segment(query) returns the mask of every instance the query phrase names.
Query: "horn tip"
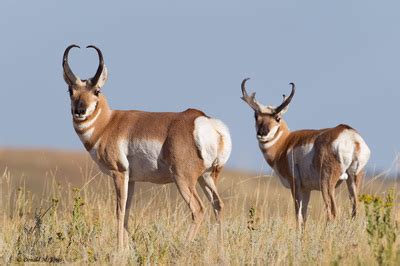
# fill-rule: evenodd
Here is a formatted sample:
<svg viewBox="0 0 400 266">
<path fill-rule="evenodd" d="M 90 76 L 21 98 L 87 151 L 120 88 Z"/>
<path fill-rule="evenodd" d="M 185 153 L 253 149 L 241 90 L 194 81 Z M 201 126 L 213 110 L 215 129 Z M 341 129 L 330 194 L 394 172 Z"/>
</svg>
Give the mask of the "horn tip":
<svg viewBox="0 0 400 266">
<path fill-rule="evenodd" d="M 242 88 L 244 88 L 245 84 L 250 78 L 247 78 L 243 79 L 243 80 L 241 84 Z"/>
</svg>

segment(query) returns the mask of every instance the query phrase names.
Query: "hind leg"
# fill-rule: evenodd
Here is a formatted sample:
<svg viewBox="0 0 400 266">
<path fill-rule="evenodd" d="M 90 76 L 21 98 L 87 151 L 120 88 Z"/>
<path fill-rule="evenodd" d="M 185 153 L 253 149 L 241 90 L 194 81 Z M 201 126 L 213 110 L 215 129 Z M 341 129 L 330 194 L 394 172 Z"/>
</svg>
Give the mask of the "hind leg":
<svg viewBox="0 0 400 266">
<path fill-rule="evenodd" d="M 335 164 L 327 164 L 323 162 L 321 166 L 321 173 L 320 186 L 322 195 L 325 205 L 327 213 L 327 219 L 328 221 L 332 220 L 336 217 L 337 213 L 337 209 L 335 197 L 335 188 L 339 181 L 340 183 L 340 178 L 342 175 L 342 169 Z M 325 162 L 326 162 L 329 157 L 325 158 Z M 333 157 L 332 160 L 336 160 Z"/>
<path fill-rule="evenodd" d="M 224 205 L 215 185 L 215 181 L 217 180 L 219 172 L 215 172 L 214 174 L 214 178 L 212 177 L 212 173 L 208 172 L 207 173 L 200 177 L 198 181 L 205 194 L 211 203 L 212 204 L 216 220 L 219 225 L 218 232 L 220 240 L 221 241 L 223 241 L 223 233 L 222 214 L 222 210 Z"/>
<path fill-rule="evenodd" d="M 177 186 L 180 193 L 188 205 L 192 213 L 192 218 L 193 222 L 190 226 L 189 231 L 187 237 L 187 241 L 192 241 L 196 235 L 204 216 L 204 207 L 202 202 L 198 194 L 195 186 L 197 182 L 191 182 L 191 180 L 197 180 L 195 179 L 188 179 L 184 177 L 177 175 L 175 178 L 175 182 Z"/>
<path fill-rule="evenodd" d="M 346 182 L 347 182 L 348 192 L 349 190 L 349 196 L 352 206 L 352 215 L 353 219 L 357 214 L 358 202 L 358 194 L 360 190 L 361 183 L 363 175 L 364 175 L 363 171 L 360 171 L 359 173 L 355 175 L 350 175 L 349 173 L 349 177 Z"/>
<path fill-rule="evenodd" d="M 221 213 L 224 205 L 216 187 L 214 180 L 210 173 L 206 172 L 204 175 L 199 178 L 199 183 L 205 194 L 213 206 L 215 217 L 218 223 L 220 223 L 221 217 Z"/>
<path fill-rule="evenodd" d="M 324 203 L 325 203 L 325 207 L 327 212 L 327 220 L 329 221 L 333 219 L 334 218 L 332 212 L 332 203 L 331 198 L 329 194 L 329 191 L 328 184 L 321 183 L 321 191 Z"/>
<path fill-rule="evenodd" d="M 357 174 L 355 176 L 355 181 L 357 193 L 359 193 L 361 188 L 362 180 L 365 174 L 364 170 L 362 170 Z"/>
<path fill-rule="evenodd" d="M 332 218 L 335 219 L 337 215 L 337 207 L 335 197 L 335 188 L 334 186 L 330 186 L 329 192 L 329 196 L 332 204 L 331 203 L 331 208 Z"/>
</svg>

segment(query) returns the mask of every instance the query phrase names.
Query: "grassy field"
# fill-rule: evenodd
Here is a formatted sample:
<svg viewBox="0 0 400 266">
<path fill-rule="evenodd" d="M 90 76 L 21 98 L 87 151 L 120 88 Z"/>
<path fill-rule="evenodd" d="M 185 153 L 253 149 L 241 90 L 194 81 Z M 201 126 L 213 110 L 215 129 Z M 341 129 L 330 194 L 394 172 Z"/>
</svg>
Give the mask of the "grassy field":
<svg viewBox="0 0 400 266">
<path fill-rule="evenodd" d="M 273 177 L 237 171 L 224 171 L 218 187 L 225 204 L 222 227 L 223 239 L 219 240 L 218 227 L 212 214 L 210 204 L 202 197 L 208 212 L 196 239 L 190 243 L 186 243 L 185 238 L 190 221 L 189 209 L 177 193 L 174 185 L 154 185 L 142 183 L 135 188 L 134 204 L 130 217 L 130 249 L 123 252 L 116 252 L 116 227 L 114 190 L 111 179 L 100 174 L 87 155 L 75 152 L 32 150 L 3 150 L 0 155 L 0 263 L 39 262 L 122 264 L 176 264 L 292 264 L 299 265 L 320 264 L 349 265 L 360 264 L 373 265 L 378 263 L 395 265 L 400 263 L 399 233 L 400 210 L 399 205 L 399 183 L 377 176 L 365 180 L 362 191 L 372 196 L 364 198 L 370 210 L 367 214 L 362 203 L 360 213 L 355 220 L 350 219 L 350 203 L 347 197 L 347 188 L 342 184 L 338 189 L 339 216 L 334 222 L 327 224 L 321 194 L 313 191 L 309 213 L 309 218 L 305 232 L 301 234 L 296 231 L 293 203 L 289 192 Z M 394 200 L 385 201 L 391 188 L 394 192 Z"/>
</svg>

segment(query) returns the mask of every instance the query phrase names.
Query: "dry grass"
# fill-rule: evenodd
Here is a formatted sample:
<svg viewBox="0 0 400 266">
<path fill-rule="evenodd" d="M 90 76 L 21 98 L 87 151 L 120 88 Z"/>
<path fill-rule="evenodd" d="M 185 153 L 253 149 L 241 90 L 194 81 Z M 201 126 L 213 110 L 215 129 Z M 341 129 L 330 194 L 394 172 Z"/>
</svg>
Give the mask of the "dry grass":
<svg viewBox="0 0 400 266">
<path fill-rule="evenodd" d="M 0 154 L 0 195 L 0 263 L 35 262 L 45 262 L 118 264 L 122 263 L 141 264 L 267 264 L 352 264 L 375 264 L 375 258 L 369 245 L 366 230 L 366 220 L 363 212 L 354 220 L 350 220 L 350 207 L 345 186 L 339 187 L 338 196 L 339 216 L 334 223 L 326 225 L 320 193 L 313 193 L 308 223 L 305 233 L 301 235 L 295 229 L 293 205 L 289 191 L 283 188 L 275 178 L 239 172 L 224 172 L 218 186 L 225 203 L 223 227 L 224 237 L 222 243 L 217 233 L 218 229 L 211 211 L 210 204 L 204 199 L 207 215 L 196 239 L 191 243 L 186 243 L 185 238 L 190 220 L 190 213 L 173 185 L 162 185 L 139 184 L 136 189 L 133 208 L 130 218 L 131 237 L 129 250 L 122 253 L 116 251 L 116 227 L 114 190 L 110 179 L 98 173 L 88 157 L 79 153 L 2 150 Z M 394 187 L 397 194 L 400 184 L 377 178 L 364 183 L 364 192 L 382 195 L 388 188 Z M 400 219 L 398 193 L 394 211 L 396 221 Z"/>
</svg>

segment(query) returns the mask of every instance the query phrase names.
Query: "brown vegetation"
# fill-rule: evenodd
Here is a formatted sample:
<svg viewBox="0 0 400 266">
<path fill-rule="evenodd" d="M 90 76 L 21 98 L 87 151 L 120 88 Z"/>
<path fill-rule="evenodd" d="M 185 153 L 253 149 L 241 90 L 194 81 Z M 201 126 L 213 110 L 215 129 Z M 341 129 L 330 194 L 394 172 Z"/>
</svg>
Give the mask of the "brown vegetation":
<svg viewBox="0 0 400 266">
<path fill-rule="evenodd" d="M 310 216 L 304 235 L 297 234 L 290 191 L 284 188 L 277 178 L 236 171 L 224 171 L 218 185 L 225 204 L 223 226 L 224 237 L 222 243 L 218 239 L 217 228 L 210 206 L 206 205 L 207 215 L 196 239 L 189 245 L 184 244 L 188 224 L 189 209 L 177 194 L 175 185 L 163 185 L 139 184 L 136 188 L 130 226 L 132 232 L 129 251 L 123 254 L 117 253 L 116 242 L 115 196 L 111 179 L 100 174 L 86 153 L 34 150 L 0 150 L 0 263 L 7 263 L 41 261 L 50 262 L 143 263 L 215 264 L 220 263 L 245 264 L 249 263 L 294 264 L 372 264 L 375 259 L 367 231 L 368 226 L 364 211 L 351 221 L 347 188 L 343 185 L 337 190 L 339 215 L 337 220 L 326 226 L 326 217 L 320 193 L 313 193 L 310 205 Z M 398 192 L 399 184 L 391 181 L 376 178 L 365 180 L 362 191 L 382 197 L 389 188 L 395 188 L 394 211 L 394 221 L 399 221 L 400 217 Z M 394 252 L 399 252 L 397 239 Z M 398 263 L 394 255 L 392 263 Z M 397 227 L 393 233 L 400 234 Z"/>
</svg>

